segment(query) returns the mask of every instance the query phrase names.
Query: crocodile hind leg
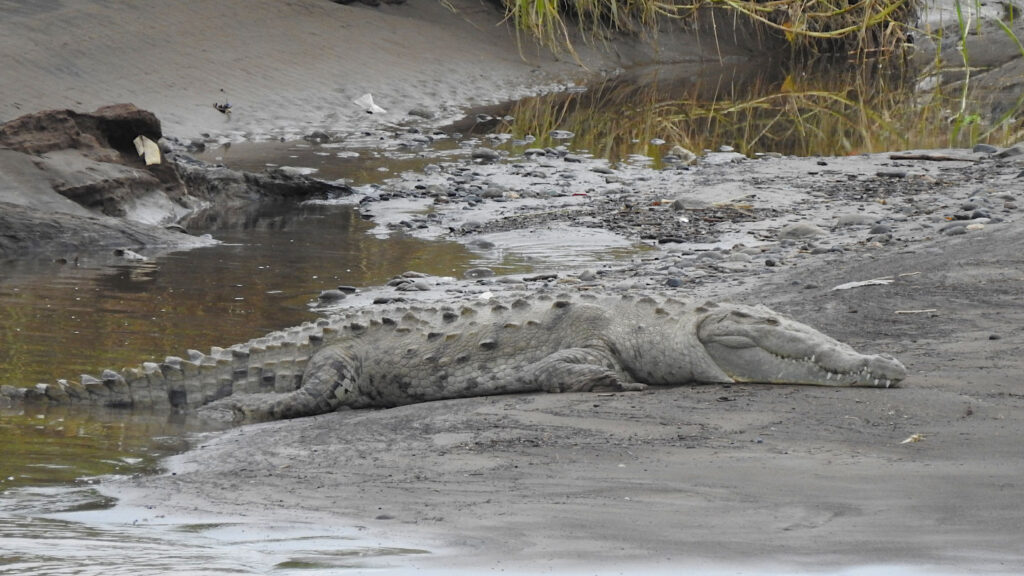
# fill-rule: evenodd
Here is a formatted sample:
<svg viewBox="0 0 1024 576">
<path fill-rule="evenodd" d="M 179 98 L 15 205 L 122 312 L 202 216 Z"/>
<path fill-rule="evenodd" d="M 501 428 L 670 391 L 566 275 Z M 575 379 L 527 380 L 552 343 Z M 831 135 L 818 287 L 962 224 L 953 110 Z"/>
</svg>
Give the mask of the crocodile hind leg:
<svg viewBox="0 0 1024 576">
<path fill-rule="evenodd" d="M 645 384 L 633 382 L 624 373 L 609 353 L 598 349 L 588 348 L 571 348 L 556 352 L 526 367 L 519 378 L 535 386 L 532 388 L 550 392 L 579 392 L 599 390 L 642 390 L 646 388 Z"/>
<path fill-rule="evenodd" d="M 249 422 L 296 418 L 332 412 L 345 405 L 348 396 L 355 388 L 354 384 L 358 375 L 356 363 L 338 347 L 326 347 L 310 357 L 303 376 L 301 387 L 292 392 L 283 394 L 273 393 L 232 396 L 219 400 L 201 408 L 201 412 L 223 419 Z"/>
</svg>

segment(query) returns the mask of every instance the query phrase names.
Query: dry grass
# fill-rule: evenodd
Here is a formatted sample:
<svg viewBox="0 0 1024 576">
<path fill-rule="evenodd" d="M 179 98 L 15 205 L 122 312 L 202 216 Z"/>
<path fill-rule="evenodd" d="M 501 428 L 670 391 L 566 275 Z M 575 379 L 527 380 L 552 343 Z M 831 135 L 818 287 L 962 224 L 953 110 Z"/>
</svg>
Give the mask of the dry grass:
<svg viewBox="0 0 1024 576">
<path fill-rule="evenodd" d="M 508 18 L 521 30 L 525 31 L 552 48 L 573 51 L 571 27 L 578 25 L 586 39 L 604 38 L 609 32 L 624 31 L 654 33 L 662 22 L 673 20 L 695 23 L 707 10 L 724 11 L 747 20 L 760 30 L 783 38 L 796 50 L 814 53 L 840 53 L 866 55 L 896 50 L 904 43 L 909 24 L 915 17 L 919 0 L 862 0 L 854 2 L 847 0 L 505 0 Z"/>
</svg>

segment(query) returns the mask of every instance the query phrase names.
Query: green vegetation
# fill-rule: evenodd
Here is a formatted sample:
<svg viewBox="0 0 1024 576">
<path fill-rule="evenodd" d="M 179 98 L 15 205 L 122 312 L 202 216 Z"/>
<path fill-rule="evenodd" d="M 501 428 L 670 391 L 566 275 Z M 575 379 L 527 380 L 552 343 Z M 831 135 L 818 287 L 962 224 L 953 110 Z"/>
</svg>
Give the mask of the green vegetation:
<svg viewBox="0 0 1024 576">
<path fill-rule="evenodd" d="M 759 32 L 784 38 L 795 50 L 817 53 L 869 55 L 892 51 L 903 44 L 916 13 L 918 0 L 734 0 L 505 0 L 507 16 L 519 30 L 525 31 L 553 49 L 564 49 L 574 52 L 570 28 L 576 24 L 587 39 L 602 39 L 610 32 L 654 33 L 661 24 L 673 21 L 695 24 L 703 18 L 713 23 L 720 19 L 723 23 L 747 22 Z"/>
</svg>

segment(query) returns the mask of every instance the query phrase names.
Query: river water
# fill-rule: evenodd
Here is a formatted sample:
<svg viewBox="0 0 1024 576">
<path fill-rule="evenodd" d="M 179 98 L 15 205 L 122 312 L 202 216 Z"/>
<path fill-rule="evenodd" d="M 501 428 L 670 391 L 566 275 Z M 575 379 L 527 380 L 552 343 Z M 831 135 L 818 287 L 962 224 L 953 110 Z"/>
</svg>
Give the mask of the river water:
<svg viewBox="0 0 1024 576">
<path fill-rule="evenodd" d="M 474 253 L 457 242 L 422 240 L 398 233 L 370 234 L 375 226 L 347 204 L 264 205 L 254 212 L 207 219 L 216 225 L 193 232 L 212 234 L 221 244 L 185 252 L 151 255 L 146 261 L 129 261 L 109 255 L 84 252 L 72 261 L 20 261 L 6 264 L 0 287 L 0 383 L 24 386 L 144 362 L 244 341 L 318 317 L 311 307 L 322 290 L 340 286 L 378 286 L 409 269 L 437 276 L 461 277 L 471 267 L 486 266 L 502 274 L 528 271 L 531 265 L 515 253 Z M 359 566 L 374 559 L 425 552 L 362 541 L 356 529 L 295 524 L 253 525 L 244 518 L 158 518 L 139 523 L 146 511 L 111 507 L 112 501 L 95 490 L 96 477 L 155 472 L 160 458 L 186 449 L 195 436 L 211 429 L 210 424 L 178 415 L 59 408 L 0 411 L 0 572 L 16 574 L 151 574 L 290 573 L 315 574 Z M 440 159 L 455 146 L 440 146 L 437 154 L 406 155 L 374 149 L 344 150 L 300 142 L 241 145 L 217 149 L 206 160 L 227 162 L 234 168 L 254 170 L 281 164 L 312 170 L 327 180 L 345 176 L 359 186 Z M 558 252 L 525 243 L 519 247 L 533 259 Z"/>
</svg>

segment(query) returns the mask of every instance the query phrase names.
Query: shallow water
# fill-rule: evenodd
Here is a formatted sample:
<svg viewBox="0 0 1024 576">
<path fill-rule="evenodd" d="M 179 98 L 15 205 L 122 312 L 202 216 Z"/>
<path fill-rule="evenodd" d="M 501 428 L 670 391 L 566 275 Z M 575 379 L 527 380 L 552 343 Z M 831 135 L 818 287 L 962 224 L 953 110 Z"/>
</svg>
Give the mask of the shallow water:
<svg viewBox="0 0 1024 576">
<path fill-rule="evenodd" d="M 357 527 L 292 522 L 256 523 L 244 517 L 190 515 L 186 518 L 157 514 L 145 507 L 109 507 L 110 500 L 92 488 L 51 488 L 25 487 L 0 493 L 0 569 L 6 574 L 41 575 L 100 574 L 108 575 L 163 574 L 197 575 L 202 574 L 335 574 L 339 571 L 363 568 L 378 559 L 425 554 L 423 550 L 381 546 L 364 538 Z"/>
</svg>

